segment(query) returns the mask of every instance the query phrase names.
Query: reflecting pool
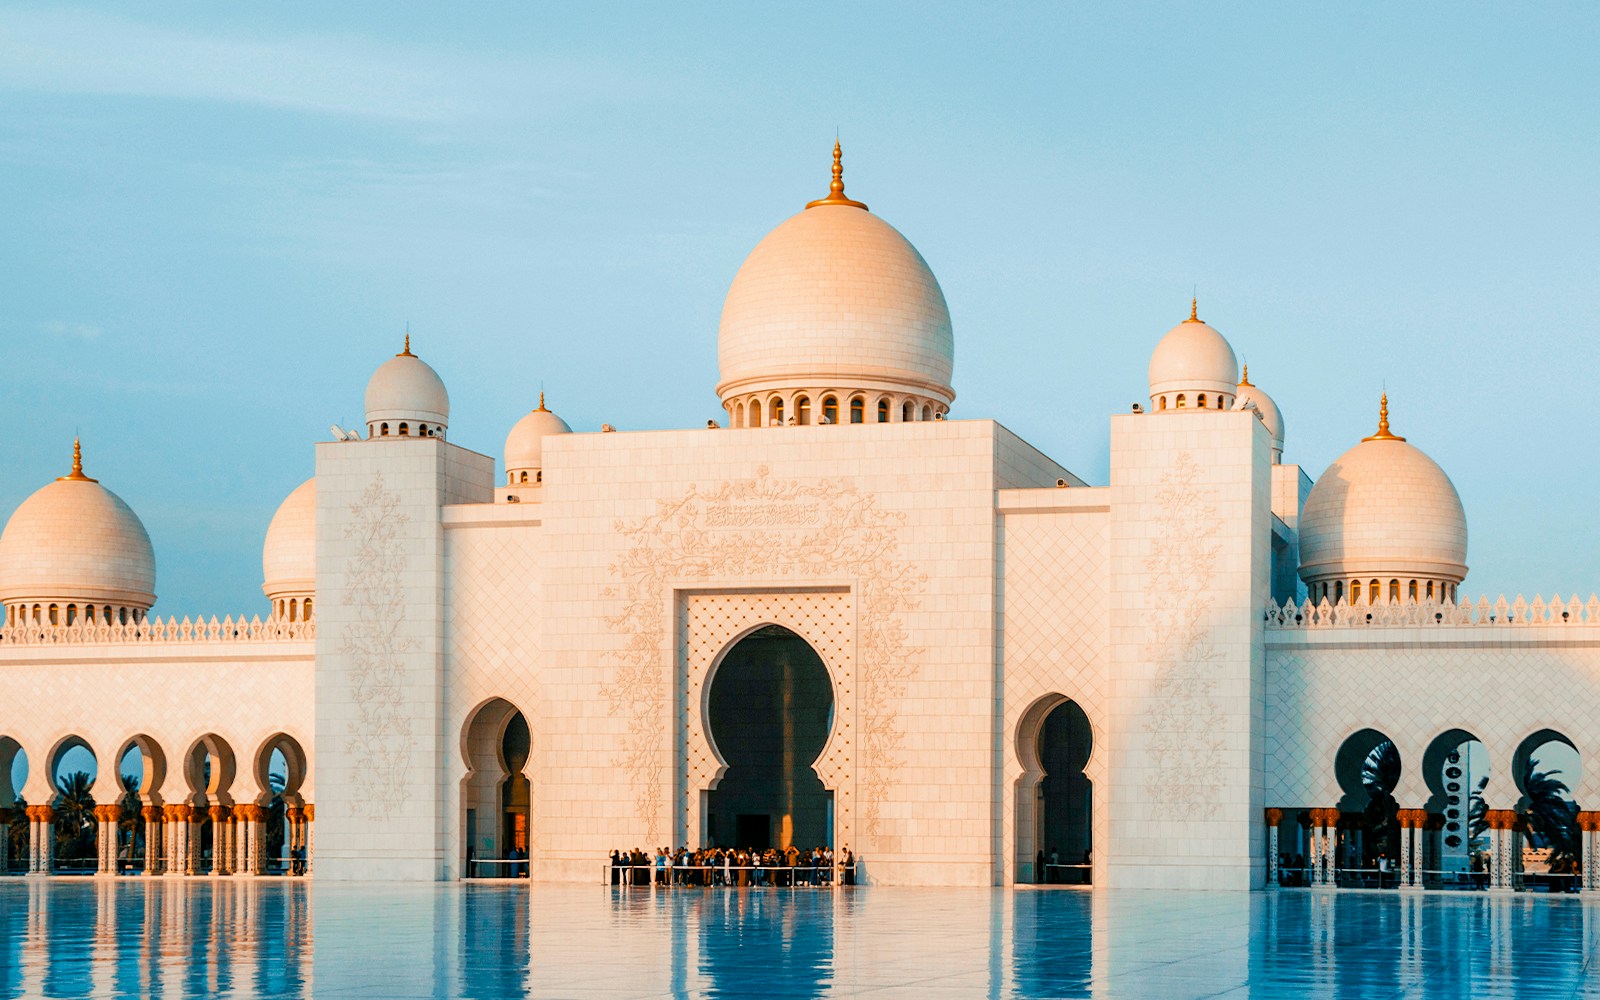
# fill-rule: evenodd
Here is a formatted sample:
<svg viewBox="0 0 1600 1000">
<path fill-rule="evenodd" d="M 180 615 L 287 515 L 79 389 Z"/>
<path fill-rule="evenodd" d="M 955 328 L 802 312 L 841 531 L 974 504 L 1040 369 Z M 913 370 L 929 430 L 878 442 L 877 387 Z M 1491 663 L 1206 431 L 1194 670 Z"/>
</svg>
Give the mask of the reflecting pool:
<svg viewBox="0 0 1600 1000">
<path fill-rule="evenodd" d="M 652 889 L 514 884 L 318 885 L 279 879 L 26 880 L 0 880 L 0 997 L 724 997 L 1212 997 L 1600 997 L 1600 976 L 1589 963 L 1600 951 L 1600 901 L 1563 897 L 1286 891 L 1250 894 L 1097 893 L 1073 890 L 805 889 Z"/>
</svg>

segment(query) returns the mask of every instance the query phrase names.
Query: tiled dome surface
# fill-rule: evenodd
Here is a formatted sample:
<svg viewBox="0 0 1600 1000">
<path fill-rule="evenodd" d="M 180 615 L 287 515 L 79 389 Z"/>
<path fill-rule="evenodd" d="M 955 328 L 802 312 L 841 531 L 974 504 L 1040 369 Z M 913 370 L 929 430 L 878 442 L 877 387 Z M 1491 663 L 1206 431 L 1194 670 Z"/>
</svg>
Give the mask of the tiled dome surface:
<svg viewBox="0 0 1600 1000">
<path fill-rule="evenodd" d="M 263 591 L 270 598 L 281 593 L 305 593 L 315 590 L 316 544 L 316 485 L 313 477 L 298 486 L 281 504 L 269 524 L 263 549 Z"/>
<path fill-rule="evenodd" d="M 758 388 L 811 382 L 842 386 L 890 384 L 947 400 L 952 399 L 953 333 L 945 299 L 935 277 L 919 253 L 899 232 L 864 209 L 838 205 L 820 205 L 800 212 L 774 229 L 750 254 L 735 277 L 725 301 L 719 332 L 720 396 Z"/>
<path fill-rule="evenodd" d="M 1370 577 L 1438 576 L 1458 583 L 1466 574 L 1467 525 L 1461 500 L 1445 472 L 1419 449 L 1396 437 L 1365 440 L 1337 459 L 1317 481 L 1302 512 L 1300 531 L 1301 576 L 1307 580 Z"/>
<path fill-rule="evenodd" d="M 60 479 L 35 492 L 19 506 L 0 535 L 0 602 L 34 600 L 91 600 L 147 609 L 154 602 L 155 562 L 150 538 L 138 517 L 124 501 L 97 482 L 86 479 Z"/>
</svg>

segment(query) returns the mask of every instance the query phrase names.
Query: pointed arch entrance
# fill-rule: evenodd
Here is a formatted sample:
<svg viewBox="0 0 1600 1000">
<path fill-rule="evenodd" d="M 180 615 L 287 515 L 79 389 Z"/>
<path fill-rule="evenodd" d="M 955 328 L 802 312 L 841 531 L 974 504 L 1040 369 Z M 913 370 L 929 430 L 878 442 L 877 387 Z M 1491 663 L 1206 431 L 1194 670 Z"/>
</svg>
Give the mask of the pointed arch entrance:
<svg viewBox="0 0 1600 1000">
<path fill-rule="evenodd" d="M 705 705 L 707 734 L 723 767 L 704 797 L 704 843 L 743 848 L 773 848 L 833 846 L 833 795 L 814 768 L 832 732 L 834 701 L 831 680 L 819 654 L 801 637 L 784 626 L 765 625 L 744 636 L 723 657 L 711 679 Z"/>
<path fill-rule="evenodd" d="M 462 751 L 468 770 L 462 781 L 461 871 L 464 877 L 525 877 L 529 875 L 531 785 L 525 772 L 531 755 L 531 732 L 525 715 L 505 698 L 492 698 L 472 713 L 462 732 Z"/>
<path fill-rule="evenodd" d="M 1024 713 L 1017 730 L 1017 752 L 1024 769 L 1016 784 L 1016 881 L 1043 884 L 1089 884 L 1093 851 L 1093 787 L 1087 773 L 1093 750 L 1092 726 L 1079 703 L 1058 693 L 1041 698 Z"/>
</svg>

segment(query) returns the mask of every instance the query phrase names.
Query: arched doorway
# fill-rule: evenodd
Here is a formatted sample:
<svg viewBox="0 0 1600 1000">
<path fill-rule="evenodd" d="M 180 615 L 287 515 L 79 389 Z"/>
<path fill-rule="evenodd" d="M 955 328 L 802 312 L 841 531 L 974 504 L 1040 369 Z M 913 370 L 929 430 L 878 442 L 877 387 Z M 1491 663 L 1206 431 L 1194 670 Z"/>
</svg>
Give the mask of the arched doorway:
<svg viewBox="0 0 1600 1000">
<path fill-rule="evenodd" d="M 463 753 L 468 769 L 462 783 L 462 870 L 464 877 L 529 877 L 530 787 L 525 771 L 531 753 L 531 733 L 525 715 L 504 698 L 495 698 L 481 706 L 470 718 L 463 732 Z"/>
<path fill-rule="evenodd" d="M 766 625 L 753 631 L 728 650 L 716 668 L 706 699 L 707 736 L 726 768 L 704 797 L 702 844 L 756 849 L 833 846 L 833 796 L 812 767 L 826 744 L 832 728 L 834 701 L 831 678 L 819 655 L 802 637 L 782 626 Z"/>
<path fill-rule="evenodd" d="M 290 811 L 303 808 L 305 804 L 301 789 L 308 772 L 307 756 L 299 741 L 281 731 L 269 737 L 256 752 L 253 769 L 257 788 L 263 790 L 256 804 L 263 806 L 263 827 L 260 846 L 261 856 L 256 866 L 263 873 L 299 872 L 305 859 L 296 853 L 304 849 L 304 834 Z"/>
<path fill-rule="evenodd" d="M 27 755 L 16 740 L 8 736 L 0 736 L 0 877 L 14 870 L 26 870 L 29 855 L 28 823 L 24 810 L 27 804 L 20 794 L 29 773 Z"/>
<path fill-rule="evenodd" d="M 1516 808 L 1523 820 L 1523 850 L 1513 851 L 1513 867 L 1522 877 L 1520 888 L 1554 891 L 1577 891 L 1583 851 L 1583 836 L 1578 820 L 1578 807 L 1572 790 L 1581 780 L 1581 758 L 1572 741 L 1562 733 L 1545 728 L 1524 739 L 1513 756 L 1513 776 L 1521 794 Z"/>
<path fill-rule="evenodd" d="M 1399 805 L 1393 794 L 1401 775 L 1402 761 L 1394 742 L 1376 729 L 1364 729 L 1348 737 L 1337 753 L 1335 763 L 1336 776 L 1343 793 L 1338 805 L 1340 815 L 1334 862 L 1338 884 L 1359 887 L 1376 887 L 1394 884 L 1399 867 L 1400 849 Z"/>
<path fill-rule="evenodd" d="M 118 843 L 115 855 L 119 872 L 127 870 L 151 871 L 151 855 L 159 856 L 159 847 L 148 842 L 149 829 L 143 815 L 144 806 L 160 806 L 159 795 L 154 791 L 162 786 L 165 776 L 165 756 L 159 745 L 149 736 L 141 734 L 124 741 L 118 756 L 118 778 L 121 786 L 120 815 L 117 823 Z"/>
<path fill-rule="evenodd" d="M 1092 728 L 1085 712 L 1076 702 L 1057 693 L 1038 700 L 1023 716 L 1018 731 L 1018 754 L 1024 770 L 1017 783 L 1015 879 L 1040 884 L 1087 884 L 1091 882 L 1093 842 L 1092 784 L 1085 773 L 1093 748 Z"/>
<path fill-rule="evenodd" d="M 1466 888 L 1487 880 L 1489 863 L 1487 809 L 1483 794 L 1490 778 L 1491 760 L 1486 746 L 1471 732 L 1456 727 L 1432 739 L 1423 757 L 1423 776 L 1431 795 L 1424 806 L 1430 819 L 1421 839 L 1420 880 L 1428 888 Z"/>
<path fill-rule="evenodd" d="M 68 873 L 92 873 L 98 869 L 99 825 L 96 820 L 93 788 L 98 778 L 98 758 L 84 738 L 73 735 L 58 742 L 49 755 L 49 772 L 56 790 L 51 803 L 55 810 L 53 856 L 54 871 Z"/>
<path fill-rule="evenodd" d="M 187 818 L 168 824 L 175 843 L 169 846 L 167 871 L 193 874 L 230 872 L 237 845 L 231 842 L 232 823 L 217 824 L 210 811 L 215 807 L 218 816 L 230 815 L 234 803 L 230 791 L 236 772 L 236 758 L 230 745 L 217 734 L 207 734 L 196 741 L 185 756 L 184 771 L 189 790 L 186 804 L 192 808 Z"/>
</svg>

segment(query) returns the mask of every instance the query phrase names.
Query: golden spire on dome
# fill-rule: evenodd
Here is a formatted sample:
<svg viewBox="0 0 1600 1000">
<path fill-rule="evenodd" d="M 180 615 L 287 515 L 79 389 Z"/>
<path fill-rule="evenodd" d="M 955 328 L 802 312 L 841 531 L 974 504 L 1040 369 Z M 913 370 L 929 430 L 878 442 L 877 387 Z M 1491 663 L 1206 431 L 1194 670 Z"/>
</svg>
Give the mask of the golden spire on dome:
<svg viewBox="0 0 1600 1000">
<path fill-rule="evenodd" d="M 73 460 L 71 472 L 67 476 L 59 477 L 57 481 L 99 482 L 86 476 L 83 471 L 80 440 L 75 436 L 73 450 Z"/>
<path fill-rule="evenodd" d="M 1191 311 L 1190 316 L 1183 322 L 1199 323 L 1204 322 L 1199 319 L 1197 312 L 1197 296 L 1191 299 Z"/>
<path fill-rule="evenodd" d="M 846 198 L 844 191 L 842 160 L 842 151 L 840 142 L 837 137 L 833 153 L 832 178 L 828 195 L 824 198 L 807 203 L 806 208 L 808 209 L 820 206 L 845 206 L 867 210 L 868 206 L 864 203 Z"/>
<path fill-rule="evenodd" d="M 398 357 L 416 357 L 411 351 L 410 346 L 409 329 L 407 328 L 405 335 L 403 351 L 396 355 Z"/>
<path fill-rule="evenodd" d="M 539 404 L 534 412 L 549 412 L 546 407 L 545 402 L 545 393 L 541 389 L 539 397 Z"/>
<path fill-rule="evenodd" d="M 1405 438 L 1394 434 L 1390 431 L 1388 415 L 1387 395 L 1386 391 L 1381 395 L 1379 424 L 1377 432 L 1373 435 L 1363 438 L 1363 441 L 1384 440 L 1405 441 Z"/>
<path fill-rule="evenodd" d="M 1241 387 L 1248 386 L 1252 386 L 1252 384 L 1249 380 L 1248 375 L 1248 365 L 1247 362 L 1243 364 L 1241 378 L 1238 384 Z"/>
</svg>

